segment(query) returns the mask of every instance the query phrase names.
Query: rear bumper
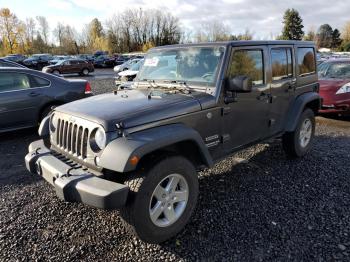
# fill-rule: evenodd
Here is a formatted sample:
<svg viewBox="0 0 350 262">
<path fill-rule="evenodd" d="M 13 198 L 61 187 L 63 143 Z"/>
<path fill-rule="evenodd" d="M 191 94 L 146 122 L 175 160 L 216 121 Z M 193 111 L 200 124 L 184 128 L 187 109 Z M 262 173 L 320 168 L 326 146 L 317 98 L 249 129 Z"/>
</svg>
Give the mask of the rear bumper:
<svg viewBox="0 0 350 262">
<path fill-rule="evenodd" d="M 109 181 L 99 177 L 78 166 L 72 167 L 53 155 L 50 150 L 46 148 L 43 141 L 41 140 L 29 144 L 29 153 L 26 155 L 25 160 L 27 169 L 32 173 L 40 175 L 55 188 L 57 196 L 63 200 L 70 202 L 80 202 L 95 207 L 105 209 L 116 209 L 125 205 L 128 196 L 129 188 L 125 185 Z"/>
</svg>

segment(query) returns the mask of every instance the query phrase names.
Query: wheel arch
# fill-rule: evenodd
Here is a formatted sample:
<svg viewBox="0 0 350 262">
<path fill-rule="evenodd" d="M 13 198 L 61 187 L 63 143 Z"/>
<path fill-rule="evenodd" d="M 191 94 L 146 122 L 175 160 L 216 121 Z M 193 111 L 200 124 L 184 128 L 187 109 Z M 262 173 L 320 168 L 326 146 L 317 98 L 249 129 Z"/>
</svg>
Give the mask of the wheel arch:
<svg viewBox="0 0 350 262">
<path fill-rule="evenodd" d="M 321 107 L 322 100 L 318 93 L 312 92 L 308 92 L 310 93 L 305 93 L 297 97 L 294 102 L 290 108 L 288 112 L 287 119 L 285 127 L 285 132 L 290 132 L 294 131 L 296 127 L 301 114 L 306 109 L 304 108 L 309 108 L 313 110 L 314 114 L 316 115 Z"/>
<path fill-rule="evenodd" d="M 160 154 L 167 153 L 173 153 L 184 156 L 194 164 L 197 169 L 202 166 L 210 167 L 213 165 L 213 161 L 209 152 L 208 149 L 197 131 L 182 124 L 173 124 L 171 125 L 163 126 L 150 129 L 131 134 L 129 136 L 116 139 L 108 144 L 104 150 L 100 158 L 99 164 L 101 167 L 119 172 L 127 172 L 134 171 L 151 158 Z M 130 159 L 135 156 L 139 159 L 137 165 L 133 165 L 130 163 Z"/>
</svg>

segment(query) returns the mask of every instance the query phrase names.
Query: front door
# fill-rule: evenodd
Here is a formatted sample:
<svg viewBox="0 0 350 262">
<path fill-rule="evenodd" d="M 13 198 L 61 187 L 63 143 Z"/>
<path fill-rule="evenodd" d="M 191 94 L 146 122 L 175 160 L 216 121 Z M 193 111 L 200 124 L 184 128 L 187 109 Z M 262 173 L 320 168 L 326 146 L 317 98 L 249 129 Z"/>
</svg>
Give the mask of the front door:
<svg viewBox="0 0 350 262">
<path fill-rule="evenodd" d="M 32 77 L 24 73 L 10 72 L 0 72 L 0 129 L 10 129 L 14 128 L 32 126 L 37 119 L 38 108 L 41 103 L 42 97 L 42 88 L 31 88 L 33 82 Z"/>
<path fill-rule="evenodd" d="M 230 63 L 226 75 L 229 79 L 238 76 L 248 76 L 252 81 L 252 91 L 247 93 L 235 93 L 236 99 L 234 102 L 225 105 L 223 109 L 223 128 L 224 132 L 223 137 L 224 147 L 226 151 L 231 151 L 269 136 L 269 107 L 271 95 L 270 90 L 270 86 L 267 80 L 266 68 L 268 68 L 267 51 L 267 47 L 263 46 L 257 46 L 255 47 L 233 48 L 230 59 Z"/>
</svg>

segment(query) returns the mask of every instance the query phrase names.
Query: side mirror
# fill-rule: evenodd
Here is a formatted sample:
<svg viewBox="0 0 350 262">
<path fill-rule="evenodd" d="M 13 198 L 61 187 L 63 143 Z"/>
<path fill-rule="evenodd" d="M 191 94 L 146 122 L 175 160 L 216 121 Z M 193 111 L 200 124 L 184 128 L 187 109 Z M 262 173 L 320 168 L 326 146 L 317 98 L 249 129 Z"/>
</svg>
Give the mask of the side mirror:
<svg viewBox="0 0 350 262">
<path fill-rule="evenodd" d="M 241 93 L 250 92 L 252 91 L 252 79 L 247 76 L 236 76 L 236 77 L 229 79 L 228 78 L 226 89 L 228 91 Z"/>
</svg>

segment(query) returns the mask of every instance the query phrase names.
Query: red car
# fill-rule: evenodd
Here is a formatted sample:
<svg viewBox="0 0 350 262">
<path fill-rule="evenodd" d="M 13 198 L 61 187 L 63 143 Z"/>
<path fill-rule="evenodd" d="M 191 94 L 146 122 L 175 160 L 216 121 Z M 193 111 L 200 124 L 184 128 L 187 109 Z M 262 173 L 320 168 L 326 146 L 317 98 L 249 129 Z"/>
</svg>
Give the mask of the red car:
<svg viewBox="0 0 350 262">
<path fill-rule="evenodd" d="M 320 87 L 320 95 L 323 99 L 323 103 L 322 110 L 318 111 L 321 113 L 335 113 L 341 115 L 350 115 L 350 59 L 332 59 L 322 63 L 318 66 L 318 70 Z"/>
</svg>

